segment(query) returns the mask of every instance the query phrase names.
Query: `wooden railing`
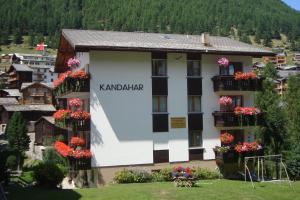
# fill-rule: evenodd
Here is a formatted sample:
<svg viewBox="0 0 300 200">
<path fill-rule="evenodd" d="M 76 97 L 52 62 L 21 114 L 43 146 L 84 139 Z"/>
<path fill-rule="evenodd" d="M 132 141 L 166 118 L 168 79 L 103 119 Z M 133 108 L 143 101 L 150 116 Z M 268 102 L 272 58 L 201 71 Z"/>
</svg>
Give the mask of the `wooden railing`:
<svg viewBox="0 0 300 200">
<path fill-rule="evenodd" d="M 240 80 L 236 80 L 235 81 L 234 76 L 224 76 L 218 75 L 220 76 L 215 76 L 212 78 L 214 90 L 215 92 L 218 91 L 257 91 L 262 89 L 262 80 L 264 80 L 260 78 L 256 79 Z"/>
<path fill-rule="evenodd" d="M 216 127 L 227 127 L 246 126 L 250 126 L 261 125 L 264 119 L 264 113 L 262 113 L 255 115 L 237 115 L 233 112 L 228 112 L 216 111 L 213 113 L 214 119 L 214 123 Z"/>
</svg>

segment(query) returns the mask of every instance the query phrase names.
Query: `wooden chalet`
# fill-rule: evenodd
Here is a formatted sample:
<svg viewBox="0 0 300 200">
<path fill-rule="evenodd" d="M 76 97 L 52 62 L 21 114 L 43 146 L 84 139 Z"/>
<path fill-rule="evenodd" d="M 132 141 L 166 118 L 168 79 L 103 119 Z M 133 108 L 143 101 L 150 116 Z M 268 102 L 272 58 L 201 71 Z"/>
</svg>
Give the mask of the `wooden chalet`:
<svg viewBox="0 0 300 200">
<path fill-rule="evenodd" d="M 22 83 L 21 87 L 21 91 L 23 95 L 22 100 L 22 104 L 52 104 L 53 100 L 53 84 L 51 83 L 31 82 L 33 83 Z"/>
<path fill-rule="evenodd" d="M 7 72 L 9 76 L 8 83 L 9 88 L 20 89 L 22 84 L 23 83 L 28 82 L 32 82 L 32 78 L 33 70 L 26 65 L 22 64 L 12 64 Z"/>
</svg>

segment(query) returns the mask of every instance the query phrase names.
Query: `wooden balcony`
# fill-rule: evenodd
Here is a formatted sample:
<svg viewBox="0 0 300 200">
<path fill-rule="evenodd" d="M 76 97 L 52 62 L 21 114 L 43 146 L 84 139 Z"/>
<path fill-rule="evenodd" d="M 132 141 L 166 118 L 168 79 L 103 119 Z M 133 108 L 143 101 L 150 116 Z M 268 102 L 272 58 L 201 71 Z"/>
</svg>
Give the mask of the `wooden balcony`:
<svg viewBox="0 0 300 200">
<path fill-rule="evenodd" d="M 71 131 L 73 130 L 74 131 L 90 131 L 90 120 L 78 120 L 66 119 L 65 122 L 60 122 L 56 121 L 56 125 L 61 128 Z"/>
<path fill-rule="evenodd" d="M 264 119 L 264 114 L 262 113 L 255 115 L 237 115 L 233 112 L 229 112 L 215 111 L 215 112 L 211 114 L 214 116 L 214 123 L 216 127 L 232 127 L 245 126 L 249 126 L 262 125 L 262 123 Z"/>
<path fill-rule="evenodd" d="M 212 78 L 214 90 L 215 92 L 222 91 L 258 91 L 262 89 L 262 83 L 263 79 L 260 78 L 256 79 L 240 80 L 236 80 L 235 81 L 234 76 L 215 76 Z"/>
<path fill-rule="evenodd" d="M 64 80 L 64 83 L 57 87 L 54 91 L 54 95 L 58 98 L 89 98 L 90 86 L 90 80 L 88 79 L 77 79 L 69 78 L 69 77 Z"/>
</svg>

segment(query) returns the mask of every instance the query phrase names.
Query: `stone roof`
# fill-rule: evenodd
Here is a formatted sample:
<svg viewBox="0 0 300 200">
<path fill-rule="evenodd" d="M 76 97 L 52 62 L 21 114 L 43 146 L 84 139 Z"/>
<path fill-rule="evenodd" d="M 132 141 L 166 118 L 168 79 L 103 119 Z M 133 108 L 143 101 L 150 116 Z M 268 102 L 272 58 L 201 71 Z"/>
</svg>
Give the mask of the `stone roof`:
<svg viewBox="0 0 300 200">
<path fill-rule="evenodd" d="M 43 119 L 47 121 L 52 124 L 55 124 L 55 120 L 54 117 L 50 116 L 42 116 L 38 121 L 37 119 L 36 123 Z"/>
<path fill-rule="evenodd" d="M 262 56 L 265 55 L 275 55 L 272 51 L 234 40 L 226 37 L 212 36 L 207 37 L 209 45 L 205 45 L 201 43 L 202 39 L 201 35 L 168 34 L 160 33 L 129 32 L 102 31 L 90 30 L 85 30 L 63 29 L 62 34 L 75 50 L 93 50 L 102 49 L 127 50 L 150 51 L 160 50 L 182 52 L 195 52 L 239 54 L 245 54 Z"/>
<path fill-rule="evenodd" d="M 51 89 L 55 88 L 54 87 L 53 83 L 51 82 L 47 83 L 39 82 L 31 82 L 27 83 L 22 83 L 21 87 L 21 91 L 22 90 L 35 84 L 39 84 Z"/>
<path fill-rule="evenodd" d="M 7 92 L 9 97 L 20 97 L 21 95 L 20 91 L 17 89 L 1 89 L 6 92 Z"/>
<path fill-rule="evenodd" d="M 16 63 L 12 64 L 12 66 L 16 71 L 29 72 L 33 72 L 33 70 L 28 66 L 24 64 L 14 64 Z"/>
<path fill-rule="evenodd" d="M 289 75 L 298 75 L 300 74 L 300 70 L 278 70 L 278 74 L 281 79 L 287 79 Z"/>
<path fill-rule="evenodd" d="M 19 104 L 19 103 L 16 98 L 11 97 L 7 98 L 3 97 L 0 97 L 0 105 L 15 105 Z"/>
<path fill-rule="evenodd" d="M 52 112 L 56 111 L 56 110 L 53 105 L 48 104 L 43 104 L 41 105 L 3 105 L 3 107 L 6 111 L 10 112 L 21 111 L 19 112 L 30 111 L 39 111 L 43 112 L 43 111 L 47 112 Z"/>
</svg>

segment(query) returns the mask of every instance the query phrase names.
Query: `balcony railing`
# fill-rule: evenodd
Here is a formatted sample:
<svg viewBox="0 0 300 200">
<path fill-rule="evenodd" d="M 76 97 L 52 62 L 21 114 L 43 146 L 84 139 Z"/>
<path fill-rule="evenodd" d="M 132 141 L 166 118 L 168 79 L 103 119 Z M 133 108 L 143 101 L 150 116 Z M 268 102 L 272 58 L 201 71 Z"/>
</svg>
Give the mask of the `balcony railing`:
<svg viewBox="0 0 300 200">
<path fill-rule="evenodd" d="M 228 127 L 245 126 L 249 126 L 262 125 L 262 123 L 264 119 L 264 113 L 262 113 L 255 115 L 237 115 L 233 112 L 228 112 L 216 111 L 213 113 L 214 119 L 214 123 L 216 127 Z"/>
<path fill-rule="evenodd" d="M 236 80 L 235 81 L 234 76 L 223 76 L 219 75 L 221 76 L 215 76 L 212 78 L 214 90 L 215 92 L 220 91 L 257 91 L 262 89 L 262 80 L 264 80 L 260 78 L 256 79 L 240 80 Z"/>
<path fill-rule="evenodd" d="M 81 95 L 77 93 L 83 93 L 88 94 L 90 91 L 90 80 L 88 79 L 76 79 L 68 77 L 69 78 L 66 78 L 62 84 L 56 88 L 54 92 L 55 96 L 63 98 L 68 98 L 81 97 Z"/>
<path fill-rule="evenodd" d="M 56 125 L 61 128 L 66 129 L 72 131 L 70 130 L 79 131 L 89 131 L 90 129 L 90 120 L 77 120 L 67 119 L 63 122 L 59 121 L 56 121 Z"/>
</svg>

